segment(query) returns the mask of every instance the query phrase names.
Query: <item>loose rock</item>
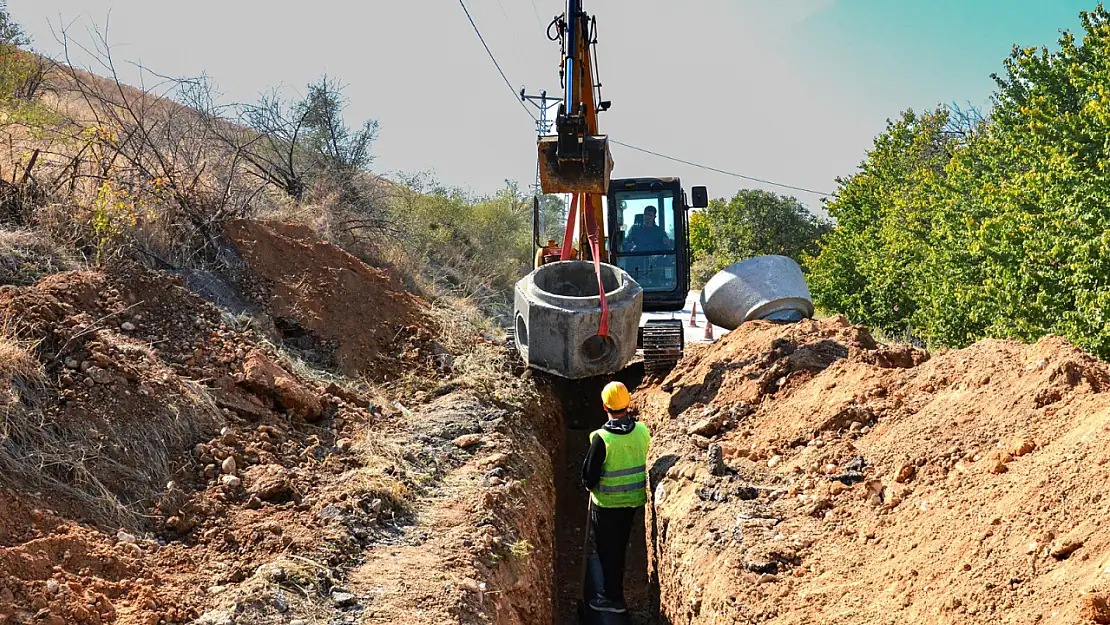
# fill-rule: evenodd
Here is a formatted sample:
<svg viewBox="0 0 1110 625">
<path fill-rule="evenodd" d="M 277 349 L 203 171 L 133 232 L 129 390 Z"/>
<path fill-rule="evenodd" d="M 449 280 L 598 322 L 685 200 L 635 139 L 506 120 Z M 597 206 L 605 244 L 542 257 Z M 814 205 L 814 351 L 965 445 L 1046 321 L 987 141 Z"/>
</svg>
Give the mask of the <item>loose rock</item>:
<svg viewBox="0 0 1110 625">
<path fill-rule="evenodd" d="M 1021 457 L 1035 450 L 1036 448 L 1036 443 L 1030 439 L 1018 438 L 1012 441 L 1008 452 L 1014 457 Z"/>
<path fill-rule="evenodd" d="M 907 463 L 902 465 L 895 477 L 894 481 L 898 483 L 905 483 L 911 480 L 915 474 L 916 470 L 916 466 L 912 463 Z"/>
<path fill-rule="evenodd" d="M 352 593 L 337 591 L 333 591 L 331 595 L 331 601 L 336 607 L 343 608 L 353 606 L 356 602 L 356 598 Z"/>
<path fill-rule="evenodd" d="M 698 435 L 708 437 L 712 437 L 716 435 L 722 427 L 727 419 L 727 415 L 722 412 L 717 412 L 702 419 L 689 429 L 687 433 L 691 435 Z"/>
<path fill-rule="evenodd" d="M 453 439 L 452 444 L 462 449 L 467 449 L 481 443 L 482 439 L 482 434 L 466 434 Z"/>
<path fill-rule="evenodd" d="M 1104 594 L 1098 593 L 1089 593 L 1081 597 L 1081 602 L 1080 617 L 1088 622 L 1103 625 L 1110 624 L 1110 602 Z"/>
<path fill-rule="evenodd" d="M 723 450 L 720 444 L 709 444 L 708 453 L 708 467 L 711 474 L 717 476 L 725 475 L 729 470 L 724 462 L 723 455 Z"/>
</svg>

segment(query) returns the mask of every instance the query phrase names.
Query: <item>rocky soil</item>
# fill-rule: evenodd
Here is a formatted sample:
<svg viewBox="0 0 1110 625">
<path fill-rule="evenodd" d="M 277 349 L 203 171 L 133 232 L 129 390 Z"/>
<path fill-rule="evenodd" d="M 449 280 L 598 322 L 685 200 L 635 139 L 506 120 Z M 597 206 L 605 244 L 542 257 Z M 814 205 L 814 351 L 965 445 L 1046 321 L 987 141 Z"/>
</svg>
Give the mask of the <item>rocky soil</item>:
<svg viewBox="0 0 1110 625">
<path fill-rule="evenodd" d="M 650 476 L 653 492 L 648 533 L 653 575 L 660 587 L 663 620 L 672 623 L 1110 623 L 1110 536 L 1100 530 L 1110 509 L 1105 487 L 1110 475 L 1110 368 L 1059 338 L 1049 338 L 1033 345 L 993 340 L 932 356 L 911 346 L 881 346 L 863 329 L 838 318 L 794 324 L 753 323 L 688 356 L 663 383 L 640 389 L 635 403 L 655 433 Z"/>
<path fill-rule="evenodd" d="M 101 270 L 57 273 L 28 286 L 0 286 L 0 316 L 5 320 L 0 365 L 0 623 L 88 624 L 473 623 L 550 623 L 554 496 L 549 441 L 558 427 L 543 390 L 516 378 L 499 346 L 403 291 L 391 277 L 292 225 L 236 222 L 227 234 L 244 267 L 235 287 L 259 309 L 253 317 L 223 311 L 186 289 L 184 279 L 123 261 Z M 13 372 L 18 359 L 30 360 L 32 374 Z M 441 336 L 444 326 L 463 336 Z"/>
<path fill-rule="evenodd" d="M 190 280 L 122 260 L 100 270 L 57 272 L 33 283 L 0 288 L 0 624 L 256 624 L 453 623 L 544 624 L 567 619 L 578 585 L 576 569 L 582 497 L 574 476 L 593 413 L 577 405 L 597 391 L 551 384 L 514 368 L 504 348 L 456 315 L 406 294 L 396 280 L 293 225 L 233 222 L 226 241 L 237 258 L 222 287 L 246 306 L 224 310 L 186 288 Z M 659 623 L 726 623 L 1110 623 L 1110 538 L 1101 528 L 1110 508 L 1104 485 L 1110 481 L 1110 367 L 1057 338 L 1029 345 L 997 340 L 934 355 L 907 345 L 881 345 L 864 329 L 834 318 L 793 324 L 750 323 L 711 345 L 695 347 L 666 379 L 649 381 L 636 392 L 634 407 L 653 431 L 650 504 L 646 518 L 647 579 L 658 585 Z M 655 597 L 635 553 L 630 580 L 641 623 Z"/>
</svg>

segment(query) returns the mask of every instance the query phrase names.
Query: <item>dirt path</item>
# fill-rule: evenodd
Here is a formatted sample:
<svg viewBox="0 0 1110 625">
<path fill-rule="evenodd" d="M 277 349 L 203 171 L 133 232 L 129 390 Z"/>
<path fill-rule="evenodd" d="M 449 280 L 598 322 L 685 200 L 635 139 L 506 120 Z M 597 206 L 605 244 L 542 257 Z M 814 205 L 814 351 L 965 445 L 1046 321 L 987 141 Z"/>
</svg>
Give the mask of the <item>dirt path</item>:
<svg viewBox="0 0 1110 625">
<path fill-rule="evenodd" d="M 415 411 L 411 419 L 416 431 L 412 456 L 434 460 L 442 453 L 454 454 L 460 461 L 444 466 L 444 473 L 424 497 L 413 503 L 414 517 L 396 544 L 381 546 L 368 553 L 365 561 L 351 576 L 351 589 L 367 601 L 366 623 L 404 623 L 414 625 L 445 625 L 449 623 L 492 623 L 516 625 L 551 622 L 553 601 L 551 583 L 553 573 L 555 496 L 552 455 L 559 449 L 550 449 L 540 442 L 550 440 L 558 428 L 558 413 L 546 402 L 525 411 L 505 409 L 468 395 L 446 396 Z"/>
</svg>

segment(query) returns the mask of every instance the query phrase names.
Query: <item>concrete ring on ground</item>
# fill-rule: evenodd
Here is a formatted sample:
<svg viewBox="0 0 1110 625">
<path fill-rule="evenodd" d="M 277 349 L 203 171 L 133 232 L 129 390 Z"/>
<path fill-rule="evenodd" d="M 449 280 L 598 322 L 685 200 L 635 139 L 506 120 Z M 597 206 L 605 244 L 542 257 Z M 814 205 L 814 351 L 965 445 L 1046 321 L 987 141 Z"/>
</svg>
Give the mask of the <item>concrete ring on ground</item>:
<svg viewBox="0 0 1110 625">
<path fill-rule="evenodd" d="M 814 316 L 814 306 L 804 275 L 799 265 L 787 256 L 768 255 L 750 258 L 727 267 L 712 277 L 703 288 L 701 296 L 701 307 L 707 319 L 712 323 L 732 331 L 746 321 L 757 319 L 770 319 L 788 321 L 796 321 Z"/>
</svg>

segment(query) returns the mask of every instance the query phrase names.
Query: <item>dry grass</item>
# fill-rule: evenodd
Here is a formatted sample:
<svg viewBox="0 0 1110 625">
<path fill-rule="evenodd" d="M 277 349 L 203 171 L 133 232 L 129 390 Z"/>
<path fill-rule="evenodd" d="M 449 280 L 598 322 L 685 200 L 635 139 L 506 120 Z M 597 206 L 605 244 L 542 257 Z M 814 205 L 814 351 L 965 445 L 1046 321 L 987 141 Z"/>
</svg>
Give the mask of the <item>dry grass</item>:
<svg viewBox="0 0 1110 625">
<path fill-rule="evenodd" d="M 29 285 L 47 275 L 77 268 L 79 264 L 67 253 L 41 233 L 25 230 L 0 230 L 0 285 Z"/>
<path fill-rule="evenodd" d="M 321 578 L 330 578 L 331 570 L 328 566 L 300 556 L 285 555 L 257 568 L 252 576 L 237 586 L 233 592 L 218 594 L 216 603 L 223 609 L 236 615 L 236 622 L 254 625 L 286 624 L 295 617 L 309 623 L 326 623 L 334 613 L 334 608 L 326 594 L 321 594 L 319 586 Z M 280 600 L 284 600 L 284 606 L 277 608 Z"/>
<path fill-rule="evenodd" d="M 217 427 L 222 416 L 205 390 L 185 381 L 176 398 L 168 398 L 162 409 L 146 415 L 145 427 L 138 428 L 125 420 L 108 419 L 77 423 L 59 423 L 48 417 L 42 405 L 47 389 L 42 367 L 29 345 L 0 335 L 0 477 L 17 489 L 32 490 L 63 497 L 82 506 L 92 519 L 114 526 L 142 527 L 145 505 L 164 490 L 164 486 L 178 467 L 173 452 L 193 443 L 204 429 Z"/>
<path fill-rule="evenodd" d="M 446 350 L 455 356 L 447 383 L 477 391 L 481 396 L 515 404 L 519 403 L 529 391 L 514 374 L 510 352 L 502 346 L 499 332 L 472 302 L 442 299 L 432 307 L 431 317 L 439 324 L 440 340 Z"/>
<path fill-rule="evenodd" d="M 32 346 L 0 333 L 0 406 L 5 406 L 22 401 L 24 399 L 33 400 L 39 396 L 44 388 L 44 372 L 42 366 L 32 353 Z"/>
<path fill-rule="evenodd" d="M 402 443 L 387 440 L 378 432 L 367 431 L 355 442 L 354 449 L 361 461 L 361 466 L 344 474 L 339 482 L 346 493 L 351 497 L 358 498 L 368 497 L 381 499 L 390 509 L 399 510 L 410 504 L 414 494 L 398 476 L 400 468 L 412 469 L 404 458 Z"/>
</svg>

